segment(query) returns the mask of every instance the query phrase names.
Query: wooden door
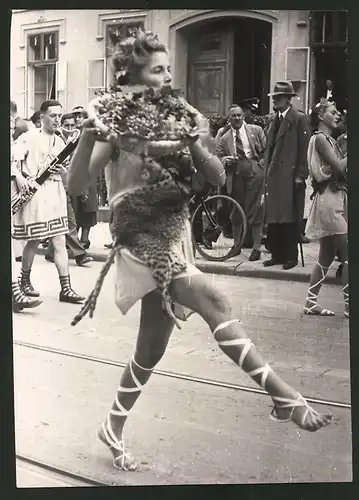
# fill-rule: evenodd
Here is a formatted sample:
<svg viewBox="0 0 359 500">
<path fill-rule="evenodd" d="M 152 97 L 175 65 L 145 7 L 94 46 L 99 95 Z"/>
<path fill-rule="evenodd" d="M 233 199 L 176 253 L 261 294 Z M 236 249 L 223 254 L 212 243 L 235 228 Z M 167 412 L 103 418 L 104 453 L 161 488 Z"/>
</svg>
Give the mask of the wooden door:
<svg viewBox="0 0 359 500">
<path fill-rule="evenodd" d="M 226 74 L 226 69 L 225 64 L 212 65 L 206 64 L 193 64 L 191 71 L 191 79 L 190 84 L 191 92 L 189 95 L 189 100 L 199 111 L 205 115 L 222 114 L 225 108 L 226 103 L 225 100 Z"/>
<path fill-rule="evenodd" d="M 189 41 L 188 61 L 189 65 L 188 78 L 188 101 L 206 116 L 215 114 L 226 115 L 228 107 L 232 101 L 233 89 L 233 31 L 229 25 L 226 30 L 224 25 L 221 29 L 213 30 L 213 26 L 205 26 L 192 32 Z"/>
</svg>

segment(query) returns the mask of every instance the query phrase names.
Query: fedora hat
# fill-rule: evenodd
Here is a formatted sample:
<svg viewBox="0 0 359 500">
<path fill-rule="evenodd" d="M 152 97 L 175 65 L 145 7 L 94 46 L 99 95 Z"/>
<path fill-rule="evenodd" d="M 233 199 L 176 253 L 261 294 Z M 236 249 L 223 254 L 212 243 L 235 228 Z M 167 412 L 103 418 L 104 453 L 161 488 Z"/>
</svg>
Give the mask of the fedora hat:
<svg viewBox="0 0 359 500">
<path fill-rule="evenodd" d="M 289 82 L 284 81 L 280 81 L 275 84 L 273 93 L 268 94 L 268 96 L 285 95 L 294 96 L 298 95 L 294 91 L 292 84 Z"/>
</svg>

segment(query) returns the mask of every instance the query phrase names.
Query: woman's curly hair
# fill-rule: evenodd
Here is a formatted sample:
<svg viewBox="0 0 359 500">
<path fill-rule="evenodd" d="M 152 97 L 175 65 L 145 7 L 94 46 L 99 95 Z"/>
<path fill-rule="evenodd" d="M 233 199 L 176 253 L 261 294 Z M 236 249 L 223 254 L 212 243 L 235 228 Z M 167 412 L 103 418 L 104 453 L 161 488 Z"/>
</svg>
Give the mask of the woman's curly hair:
<svg viewBox="0 0 359 500">
<path fill-rule="evenodd" d="M 166 46 L 158 40 L 158 36 L 151 31 L 145 31 L 141 29 L 134 29 L 129 37 L 116 43 L 112 55 L 112 63 L 115 76 L 113 86 L 122 85 L 134 85 L 139 83 L 139 74 L 142 68 L 148 64 L 149 59 L 154 52 L 164 52 L 168 53 Z"/>
<path fill-rule="evenodd" d="M 330 101 L 329 101 L 325 98 L 321 98 L 319 103 L 312 107 L 309 114 L 310 118 L 310 123 L 312 127 L 313 131 L 315 131 L 318 129 L 319 121 L 319 117 L 325 112 L 327 108 L 333 105 L 335 105 L 336 104 Z"/>
</svg>

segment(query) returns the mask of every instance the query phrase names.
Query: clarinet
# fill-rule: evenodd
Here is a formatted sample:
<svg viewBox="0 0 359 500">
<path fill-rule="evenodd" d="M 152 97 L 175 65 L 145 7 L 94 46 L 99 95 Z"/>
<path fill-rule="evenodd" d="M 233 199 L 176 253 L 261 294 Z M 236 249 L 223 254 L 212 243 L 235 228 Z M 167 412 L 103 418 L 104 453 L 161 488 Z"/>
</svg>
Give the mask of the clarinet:
<svg viewBox="0 0 359 500">
<path fill-rule="evenodd" d="M 55 166 L 60 165 L 72 154 L 76 147 L 78 143 L 81 131 L 80 133 L 79 129 L 73 136 L 62 151 L 58 154 L 40 174 L 34 179 L 35 183 L 30 189 L 28 193 L 20 193 L 16 199 L 11 205 L 12 215 L 13 215 L 18 211 L 32 198 L 39 188 L 51 175 L 50 168 Z"/>
</svg>

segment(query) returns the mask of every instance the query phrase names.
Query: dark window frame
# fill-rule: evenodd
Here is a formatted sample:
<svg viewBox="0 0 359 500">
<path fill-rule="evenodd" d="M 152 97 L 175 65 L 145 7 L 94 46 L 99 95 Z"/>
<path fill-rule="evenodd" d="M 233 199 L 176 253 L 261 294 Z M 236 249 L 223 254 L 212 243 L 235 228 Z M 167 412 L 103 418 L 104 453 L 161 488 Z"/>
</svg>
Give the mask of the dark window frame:
<svg viewBox="0 0 359 500">
<path fill-rule="evenodd" d="M 348 26 L 349 20 L 348 15 L 348 11 L 342 10 L 331 11 L 319 10 L 315 11 L 310 11 L 309 18 L 310 21 L 309 42 L 310 47 L 314 48 L 319 47 L 325 48 L 334 47 L 348 47 Z M 346 13 L 346 21 L 345 40 L 340 38 L 340 24 L 339 13 Z M 323 29 L 323 25 L 325 22 L 324 33 L 324 38 L 323 35 L 323 30 L 319 37 L 319 29 L 317 26 L 317 22 Z M 330 41 L 326 36 L 328 32 L 332 32 L 332 38 Z"/>
<path fill-rule="evenodd" d="M 130 20 L 121 20 L 121 22 L 110 24 L 106 24 L 105 31 L 106 54 L 105 57 L 107 60 L 111 55 L 111 49 L 115 46 L 116 42 L 129 36 L 129 30 L 136 28 L 140 28 L 144 29 L 144 20 L 128 19 Z M 116 29 L 118 32 L 121 28 L 126 30 L 128 33 L 121 35 L 119 32 L 116 37 Z M 111 35 L 113 32 L 113 38 Z"/>
<path fill-rule="evenodd" d="M 55 63 L 59 61 L 59 30 L 52 30 L 50 31 L 42 31 L 38 33 L 32 33 L 27 35 L 27 64 L 30 66 L 42 66 Z M 50 59 L 46 59 L 43 57 L 45 41 L 45 36 L 49 35 L 53 35 L 55 38 L 55 58 Z M 40 59 L 35 61 L 32 58 L 31 50 L 32 52 L 31 43 L 31 39 L 36 38 L 34 37 L 39 37 L 40 45 Z"/>
</svg>

